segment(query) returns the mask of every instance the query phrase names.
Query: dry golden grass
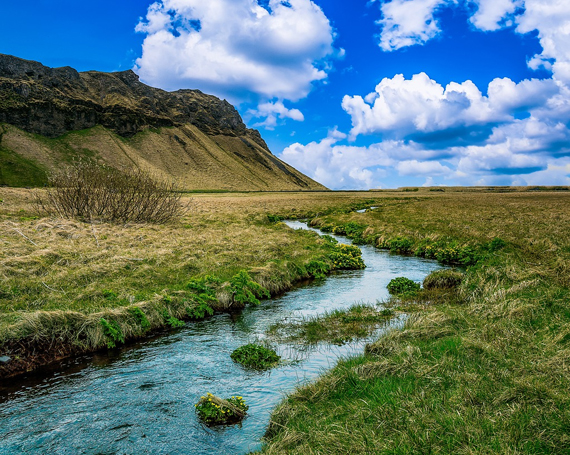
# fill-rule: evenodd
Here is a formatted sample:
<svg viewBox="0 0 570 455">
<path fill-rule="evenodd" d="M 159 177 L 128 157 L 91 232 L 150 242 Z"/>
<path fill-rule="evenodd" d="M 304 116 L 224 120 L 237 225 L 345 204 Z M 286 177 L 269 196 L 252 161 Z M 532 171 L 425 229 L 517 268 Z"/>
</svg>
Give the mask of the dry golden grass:
<svg viewBox="0 0 570 455">
<path fill-rule="evenodd" d="M 314 234 L 294 231 L 279 223 L 271 223 L 267 215 L 285 211 L 296 213 L 313 210 L 329 211 L 334 208 L 354 205 L 363 199 L 363 195 L 341 194 L 329 199 L 320 193 L 306 195 L 272 194 L 243 195 L 239 194 L 195 195 L 181 199 L 189 210 L 181 220 L 165 224 L 115 224 L 94 222 L 90 223 L 54 218 L 38 218 L 33 203 L 35 191 L 0 188 L 0 342 L 9 344 L 22 339 L 39 344 L 56 342 L 90 349 L 105 346 L 105 335 L 100 319 L 104 318 L 115 323 L 125 338 L 140 336 L 144 331 L 129 311 L 134 307 L 141 309 L 145 314 L 152 329 L 168 325 L 168 318 L 188 319 L 195 305 L 186 285 L 193 278 L 211 275 L 226 283 L 219 287 L 213 306 L 218 309 L 233 309 L 235 304 L 227 281 L 241 270 L 248 270 L 254 280 L 274 294 L 290 288 L 295 281 L 305 278 L 302 266 L 309 261 L 323 256 L 327 250 Z"/>
</svg>

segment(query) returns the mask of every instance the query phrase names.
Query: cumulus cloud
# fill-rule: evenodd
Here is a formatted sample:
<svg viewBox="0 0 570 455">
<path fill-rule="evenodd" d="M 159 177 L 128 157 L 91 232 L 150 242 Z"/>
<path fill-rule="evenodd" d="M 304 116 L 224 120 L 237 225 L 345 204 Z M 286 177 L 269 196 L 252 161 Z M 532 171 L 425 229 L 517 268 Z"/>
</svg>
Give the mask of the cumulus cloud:
<svg viewBox="0 0 570 455">
<path fill-rule="evenodd" d="M 440 28 L 434 16 L 434 14 L 438 8 L 448 3 L 449 0 L 393 0 L 390 2 L 385 2 L 381 4 L 382 18 L 376 22 L 381 26 L 380 40 L 379 44 L 382 49 L 386 51 L 391 51 L 417 44 L 422 44 L 435 37 L 440 32 Z"/>
<path fill-rule="evenodd" d="M 410 178 L 426 182 L 423 185 L 565 185 L 570 184 L 570 144 L 568 130 L 560 125 L 549 125 L 532 118 L 494 127 L 491 137 L 484 144 L 452 147 L 434 150 L 414 141 L 387 140 L 368 146 L 342 145 L 347 136 L 336 132 L 330 133 L 325 139 L 304 145 L 299 143 L 291 145 L 283 151 L 281 158 L 332 189 L 361 189 L 410 185 Z M 558 147 L 559 154 L 552 154 L 553 147 Z"/>
<path fill-rule="evenodd" d="M 518 25 L 516 30 L 520 33 L 527 33 L 537 30 L 541 45 L 543 49 L 542 53 L 535 56 L 529 61 L 529 66 L 533 68 L 544 67 L 552 70 L 556 79 L 570 86 L 570 3 L 566 0 L 525 0 L 524 7 L 524 13 L 520 14 L 516 19 Z"/>
<path fill-rule="evenodd" d="M 252 99 L 275 99 L 298 100 L 307 96 L 314 82 L 327 79 L 328 59 L 342 52 L 333 47 L 334 33 L 329 21 L 321 9 L 312 0 L 269 0 L 266 7 L 261 7 L 257 0 L 159 0 L 149 7 L 146 17 L 140 21 L 136 30 L 147 35 L 144 41 L 142 55 L 136 62 L 136 69 L 144 82 L 166 89 L 195 88 L 227 98 L 234 102 Z"/>
<path fill-rule="evenodd" d="M 341 107 L 351 116 L 353 126 L 350 136 L 355 137 L 361 134 L 382 134 L 386 137 L 395 138 L 404 138 L 415 133 L 427 133 L 476 126 L 482 127 L 512 121 L 517 113 L 542 106 L 561 90 L 553 80 L 525 80 L 517 84 L 507 78 L 495 79 L 489 84 L 486 97 L 470 80 L 460 84 L 453 82 L 444 87 L 430 78 L 424 73 L 420 73 L 407 80 L 401 75 L 384 79 L 376 86 L 375 91 L 365 96 L 344 96 Z M 474 130 L 462 130 L 471 135 Z"/>
<path fill-rule="evenodd" d="M 470 20 L 478 29 L 485 31 L 494 31 L 506 26 L 512 26 L 515 11 L 523 5 L 523 0 L 474 0 L 472 3 L 477 7 L 476 11 L 472 16 Z"/>
<path fill-rule="evenodd" d="M 304 120 L 304 115 L 299 109 L 289 109 L 284 105 L 282 101 L 277 101 L 275 102 L 268 102 L 259 104 L 257 109 L 251 109 L 247 111 L 248 115 L 254 118 L 263 118 L 266 119 L 253 125 L 255 127 L 263 127 L 269 130 L 273 130 L 277 125 L 279 119 L 286 119 L 288 118 L 296 121 L 303 122 Z"/>
</svg>

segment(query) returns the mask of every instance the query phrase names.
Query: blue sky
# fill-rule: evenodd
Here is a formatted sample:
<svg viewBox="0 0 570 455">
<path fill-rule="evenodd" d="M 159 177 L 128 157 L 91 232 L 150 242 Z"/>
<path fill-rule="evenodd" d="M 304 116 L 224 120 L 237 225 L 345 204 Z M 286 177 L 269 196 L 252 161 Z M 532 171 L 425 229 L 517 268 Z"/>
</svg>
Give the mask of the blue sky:
<svg viewBox="0 0 570 455">
<path fill-rule="evenodd" d="M 134 68 L 144 82 L 163 89 L 195 88 L 226 98 L 237 106 L 248 126 L 258 128 L 274 153 L 308 175 L 334 189 L 360 189 L 417 185 L 503 185 L 570 184 L 570 26 L 570 3 L 565 0 L 394 0 L 390 1 L 296 0 L 197 0 L 121 1 L 24 0 L 3 5 L 3 26 L 0 30 L 0 52 L 39 61 L 49 66 L 71 66 L 79 70 L 115 71 Z"/>
</svg>

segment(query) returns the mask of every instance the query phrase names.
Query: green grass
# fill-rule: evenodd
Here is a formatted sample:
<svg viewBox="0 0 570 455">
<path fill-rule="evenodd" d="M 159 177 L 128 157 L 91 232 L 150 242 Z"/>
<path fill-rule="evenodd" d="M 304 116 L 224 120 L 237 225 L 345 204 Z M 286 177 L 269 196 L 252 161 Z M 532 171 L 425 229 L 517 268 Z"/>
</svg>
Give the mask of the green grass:
<svg viewBox="0 0 570 455">
<path fill-rule="evenodd" d="M 335 344 L 341 345 L 356 339 L 368 337 L 377 329 L 397 315 L 393 310 L 384 308 L 378 305 L 368 304 L 358 304 L 345 311 L 337 310 L 318 316 L 307 317 L 300 320 L 282 322 L 272 325 L 268 330 L 268 335 L 281 341 L 300 342 L 312 344 L 324 341 Z"/>
<path fill-rule="evenodd" d="M 48 349 L 56 344 L 81 352 L 118 345 L 162 327 L 178 327 L 185 321 L 205 318 L 217 311 L 235 311 L 289 289 L 298 281 L 323 277 L 333 269 L 363 266 L 360 256 L 352 249 L 343 248 L 308 231 L 294 231 L 283 224 L 270 222 L 266 214 L 275 211 L 269 204 L 287 208 L 324 206 L 331 210 L 336 206 L 345 211 L 344 199 L 327 201 L 311 196 L 310 201 L 300 203 L 295 196 L 269 195 L 250 196 L 204 195 L 183 201 L 190 206 L 190 212 L 178 221 L 163 225 L 92 223 L 34 216 L 32 191 L 1 188 L 0 221 L 3 227 L 0 231 L 0 349 L 25 358 L 27 354 L 21 350 Z M 359 197 L 351 196 L 348 205 Z"/>
<path fill-rule="evenodd" d="M 292 393 L 273 413 L 263 454 L 427 454 L 570 454 L 570 289 L 570 198 L 563 194 L 451 194 L 447 192 L 424 198 L 381 202 L 380 209 L 364 214 L 329 215 L 314 223 L 341 224 L 356 222 L 366 226 L 362 236 L 370 243 L 381 246 L 392 239 L 408 239 L 408 253 L 414 254 L 419 246 L 434 245 L 438 248 L 473 248 L 476 259 L 467 269 L 458 287 L 451 287 L 448 278 L 432 277 L 437 286 L 389 302 L 394 310 L 411 312 L 403 330 L 393 330 L 368 346 L 361 356 L 339 362 L 337 366 L 318 380 Z"/>
<path fill-rule="evenodd" d="M 276 366 L 279 362 L 281 357 L 277 354 L 275 350 L 260 344 L 251 343 L 240 347 L 233 351 L 230 358 L 235 362 L 240 364 L 248 368 L 259 370 L 265 370 Z"/>
<path fill-rule="evenodd" d="M 22 187 L 26 186 L 35 187 L 42 186 L 47 183 L 47 175 L 45 169 L 39 164 L 31 160 L 26 159 L 15 153 L 7 149 L 0 146 L 0 185 L 4 185 L 14 187 Z"/>
</svg>

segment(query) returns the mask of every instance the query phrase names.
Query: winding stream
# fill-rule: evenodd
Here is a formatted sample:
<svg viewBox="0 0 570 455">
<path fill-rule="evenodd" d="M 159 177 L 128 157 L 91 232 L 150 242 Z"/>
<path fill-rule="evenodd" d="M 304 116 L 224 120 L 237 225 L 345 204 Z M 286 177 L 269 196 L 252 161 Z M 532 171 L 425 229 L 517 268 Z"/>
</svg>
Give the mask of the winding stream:
<svg viewBox="0 0 570 455">
<path fill-rule="evenodd" d="M 340 347 L 324 344 L 310 347 L 281 344 L 276 349 L 283 358 L 294 361 L 264 373 L 248 371 L 232 362 L 230 355 L 235 348 L 261 337 L 270 325 L 288 318 L 319 314 L 332 309 L 347 308 L 358 302 L 373 302 L 387 298 L 386 286 L 393 277 L 406 276 L 418 282 L 439 266 L 435 261 L 392 255 L 369 246 L 361 246 L 366 270 L 336 273 L 324 280 L 296 288 L 280 297 L 264 301 L 260 306 L 247 308 L 237 315 L 220 314 L 206 320 L 189 324 L 182 329 L 108 353 L 86 356 L 18 380 L 18 385 L 0 384 L 0 455 L 36 454 L 244 454 L 259 448 L 273 408 L 298 385 L 315 378 L 334 365 L 339 357 L 361 353 L 366 339 Z M 224 397 L 241 394 L 250 407 L 248 416 L 241 426 L 208 429 L 197 420 L 194 405 L 206 391 Z M 307 228 L 302 222 L 287 222 L 292 229 Z M 395 319 L 383 330 L 403 322 Z"/>
</svg>

